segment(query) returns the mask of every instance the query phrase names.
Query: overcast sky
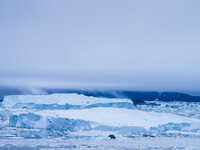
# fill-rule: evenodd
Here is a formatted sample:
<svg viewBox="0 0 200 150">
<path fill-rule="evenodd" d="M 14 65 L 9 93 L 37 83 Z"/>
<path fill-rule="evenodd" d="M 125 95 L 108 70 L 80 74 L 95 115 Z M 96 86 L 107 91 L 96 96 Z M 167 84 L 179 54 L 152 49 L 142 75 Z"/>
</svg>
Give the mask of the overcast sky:
<svg viewBox="0 0 200 150">
<path fill-rule="evenodd" d="M 129 88 L 137 90 L 194 90 L 198 92 L 200 85 L 200 0 L 92 0 L 0 0 L 0 85 L 39 87 L 73 87 L 73 86 L 89 88 L 90 87 L 102 87 Z"/>
</svg>

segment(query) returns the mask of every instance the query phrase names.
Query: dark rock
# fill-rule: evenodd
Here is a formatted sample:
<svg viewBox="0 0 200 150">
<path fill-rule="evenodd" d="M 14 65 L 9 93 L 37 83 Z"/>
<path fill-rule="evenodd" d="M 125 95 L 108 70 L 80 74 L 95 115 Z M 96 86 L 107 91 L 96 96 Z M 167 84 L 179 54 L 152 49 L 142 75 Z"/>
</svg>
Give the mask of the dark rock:
<svg viewBox="0 0 200 150">
<path fill-rule="evenodd" d="M 53 89 L 41 89 L 43 90 L 47 93 L 49 94 L 58 93 L 73 93 L 82 94 L 88 96 L 100 97 L 111 98 L 127 98 L 132 100 L 134 105 L 141 105 L 146 104 L 145 101 L 154 101 L 156 100 L 168 102 L 171 101 L 175 101 L 194 102 L 200 102 L 200 96 L 193 96 L 188 94 L 177 92 L 166 92 L 146 91 L 142 91 L 114 90 L 101 90 L 75 89 L 55 89 L 51 88 Z M 26 91 L 26 89 L 23 91 L 16 88 L 6 87 L 0 87 L 0 102 L 3 101 L 3 97 L 1 97 L 1 96 L 12 95 L 17 95 L 24 94 L 24 91 Z"/>
<path fill-rule="evenodd" d="M 2 102 L 4 98 L 3 96 L 0 96 L 0 102 Z"/>
<path fill-rule="evenodd" d="M 116 136 L 112 134 L 111 133 L 108 137 L 111 139 L 116 139 Z"/>
<path fill-rule="evenodd" d="M 143 134 L 143 137 L 156 137 L 153 135 Z"/>
</svg>

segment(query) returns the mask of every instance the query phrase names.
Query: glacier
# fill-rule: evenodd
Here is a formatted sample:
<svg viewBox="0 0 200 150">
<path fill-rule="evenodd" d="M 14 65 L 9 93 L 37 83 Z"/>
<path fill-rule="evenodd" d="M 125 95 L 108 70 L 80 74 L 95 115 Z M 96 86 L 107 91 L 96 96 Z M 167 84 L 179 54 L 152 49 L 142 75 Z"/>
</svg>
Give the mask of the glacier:
<svg viewBox="0 0 200 150">
<path fill-rule="evenodd" d="M 101 138 L 103 139 L 108 137 L 108 135 L 113 134 L 121 139 L 150 138 L 189 138 L 200 139 L 200 117 L 199 112 L 200 104 L 197 102 L 166 102 L 154 101 L 148 102 L 144 105 L 134 105 L 132 100 L 121 98 L 100 98 L 78 94 L 51 94 L 49 95 L 13 95 L 5 96 L 0 106 L 0 139 L 18 138 L 31 139 L 43 139 L 45 140 L 55 138 L 63 138 L 66 140 L 70 139 Z"/>
</svg>

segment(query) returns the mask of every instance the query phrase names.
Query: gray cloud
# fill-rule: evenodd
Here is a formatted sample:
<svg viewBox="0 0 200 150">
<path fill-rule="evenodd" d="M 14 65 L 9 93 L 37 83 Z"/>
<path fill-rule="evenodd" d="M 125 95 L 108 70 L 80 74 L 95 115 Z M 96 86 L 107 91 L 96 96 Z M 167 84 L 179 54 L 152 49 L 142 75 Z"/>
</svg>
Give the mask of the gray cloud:
<svg viewBox="0 0 200 150">
<path fill-rule="evenodd" d="M 200 47 L 200 20 L 199 22 L 200 11 L 198 7 L 200 2 L 196 0 L 192 1 L 180 0 L 174 1 L 170 0 L 165 2 L 157 0 L 149 1 L 144 0 L 139 2 L 130 0 L 124 1 L 94 1 L 90 0 L 82 1 L 65 1 L 29 0 L 31 1 L 22 0 L 18 1 L 2 0 L 0 3 L 0 17 L 1 21 L 0 26 L 0 85 L 31 86 L 52 86 L 63 87 L 67 86 L 98 87 L 123 87 L 137 89 L 166 89 L 170 90 L 177 89 L 183 90 L 188 89 L 198 90 L 200 83 L 198 80 L 200 75 L 199 65 Z"/>
</svg>

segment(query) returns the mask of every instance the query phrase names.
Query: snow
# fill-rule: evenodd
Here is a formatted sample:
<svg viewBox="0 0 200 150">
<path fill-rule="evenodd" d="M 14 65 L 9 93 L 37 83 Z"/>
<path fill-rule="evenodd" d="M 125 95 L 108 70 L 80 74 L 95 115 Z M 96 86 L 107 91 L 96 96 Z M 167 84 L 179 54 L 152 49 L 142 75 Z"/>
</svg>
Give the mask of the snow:
<svg viewBox="0 0 200 150">
<path fill-rule="evenodd" d="M 200 125 L 200 120 L 193 118 L 189 118 L 172 114 L 167 113 L 147 112 L 134 109 L 133 110 L 120 108 L 90 108 L 92 109 L 71 110 L 51 110 L 35 111 L 34 113 L 38 115 L 40 115 L 44 117 L 52 117 L 57 118 L 55 117 L 74 119 L 84 120 L 89 121 L 96 122 L 103 125 L 112 126 L 122 127 L 123 126 L 136 126 L 143 127 L 148 130 L 152 127 L 156 127 L 156 126 L 173 122 L 174 123 L 191 123 Z M 14 114 L 29 113 L 27 111 L 23 112 L 23 110 L 19 110 L 21 111 L 15 111 Z"/>
<path fill-rule="evenodd" d="M 193 118 L 200 119 L 200 102 L 168 102 L 154 101 L 150 101 L 152 102 L 145 102 L 148 103 L 152 103 L 155 105 L 139 105 L 138 104 L 137 109 L 144 111 L 153 112 L 165 112 L 170 113 L 187 117 Z"/>
<path fill-rule="evenodd" d="M 128 99 L 120 99 L 98 98 L 89 96 L 85 96 L 80 94 L 53 94 L 49 95 L 17 95 L 5 96 L 4 99 L 3 104 L 2 102 L 3 107 L 8 108 L 15 106 L 18 103 L 25 103 L 44 104 L 56 104 L 63 105 L 67 104 L 74 105 L 82 105 L 80 106 L 89 105 L 100 103 L 117 103 L 115 102 L 122 103 L 120 102 L 128 103 L 132 104 L 132 101 Z"/>
<path fill-rule="evenodd" d="M 1 139 L 0 142 L 0 150 L 55 150 L 66 150 L 70 149 L 75 150 L 199 150 L 200 144 L 200 139 L 188 138 L 170 138 L 166 137 L 148 138 L 118 138 L 114 140 L 111 140 L 106 137 L 107 138 L 85 138 L 65 139 L 61 138 L 45 139 L 25 139 L 21 138 Z"/>
</svg>

